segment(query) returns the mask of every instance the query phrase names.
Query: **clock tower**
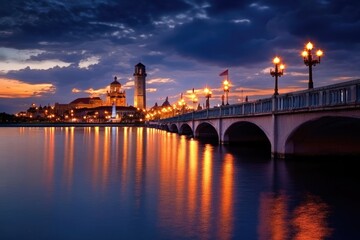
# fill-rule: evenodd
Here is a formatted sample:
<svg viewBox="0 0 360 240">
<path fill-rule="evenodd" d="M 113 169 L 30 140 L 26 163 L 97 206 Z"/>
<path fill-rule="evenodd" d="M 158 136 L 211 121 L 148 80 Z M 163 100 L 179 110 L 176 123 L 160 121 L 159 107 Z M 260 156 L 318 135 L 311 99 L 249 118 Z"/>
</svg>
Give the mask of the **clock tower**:
<svg viewBox="0 0 360 240">
<path fill-rule="evenodd" d="M 139 64 L 135 65 L 135 71 L 133 75 L 134 77 L 135 86 L 134 87 L 134 107 L 142 109 L 146 109 L 146 88 L 145 83 L 147 74 L 146 73 L 145 66 L 141 63 L 137 63 Z"/>
</svg>

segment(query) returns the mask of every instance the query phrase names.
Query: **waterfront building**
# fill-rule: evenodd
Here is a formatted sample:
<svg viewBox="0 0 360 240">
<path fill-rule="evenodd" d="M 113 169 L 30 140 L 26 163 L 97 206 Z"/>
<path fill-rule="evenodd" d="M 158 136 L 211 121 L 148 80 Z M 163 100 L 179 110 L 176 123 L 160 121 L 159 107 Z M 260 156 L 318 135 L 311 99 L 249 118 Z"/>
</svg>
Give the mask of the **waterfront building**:
<svg viewBox="0 0 360 240">
<path fill-rule="evenodd" d="M 146 80 L 146 76 L 147 76 L 145 67 L 142 63 L 138 63 L 135 67 L 135 71 L 133 75 L 134 77 L 135 86 L 134 91 L 134 106 L 137 108 L 142 109 L 146 109 L 146 84 L 145 86 Z"/>
<path fill-rule="evenodd" d="M 160 107 L 157 103 L 157 101 L 154 105 L 154 106 L 149 109 L 147 117 L 149 119 L 158 119 L 163 118 L 170 117 L 174 116 L 175 112 L 172 105 L 171 104 L 168 99 L 168 97 L 167 96 L 165 100 L 161 105 Z"/>
<path fill-rule="evenodd" d="M 69 103 L 69 107 L 74 109 L 83 108 L 93 108 L 98 107 L 103 105 L 103 103 L 100 97 L 87 97 L 83 98 L 78 98 L 73 101 Z"/>
<path fill-rule="evenodd" d="M 168 97 L 166 97 L 166 98 L 162 105 L 160 106 L 163 108 L 172 107 L 168 99 Z"/>
<path fill-rule="evenodd" d="M 114 103 L 115 105 L 116 106 L 126 106 L 126 93 L 125 91 L 121 89 L 121 84 L 117 81 L 117 77 L 115 75 L 114 80 L 110 85 L 110 91 L 107 91 L 106 98 L 106 106 L 112 106 Z"/>
<path fill-rule="evenodd" d="M 79 122 L 129 122 L 141 122 L 144 117 L 144 113 L 135 107 L 131 106 L 126 106 L 126 92 L 121 88 L 122 86 L 115 76 L 114 81 L 110 83 L 109 89 L 106 93 L 106 98 L 104 102 L 100 97 L 85 97 L 76 99 L 68 104 L 63 104 L 55 103 L 55 111 L 60 118 L 66 121 Z"/>
<path fill-rule="evenodd" d="M 85 122 L 129 122 L 127 123 L 136 122 L 142 122 L 145 117 L 146 100 L 145 89 L 146 70 L 144 64 L 138 63 L 135 67 L 135 74 L 134 72 L 135 80 L 135 106 L 127 106 L 126 99 L 126 93 L 116 76 L 114 77 L 114 81 L 110 83 L 109 88 L 105 95 L 106 99 L 104 100 L 99 97 L 82 97 L 74 100 L 67 104 L 55 103 L 55 106 L 48 109 L 48 107 L 36 107 L 34 104 L 26 113 L 22 113 L 18 115 L 36 119 L 45 119 L 52 118 L 58 121 Z"/>
</svg>

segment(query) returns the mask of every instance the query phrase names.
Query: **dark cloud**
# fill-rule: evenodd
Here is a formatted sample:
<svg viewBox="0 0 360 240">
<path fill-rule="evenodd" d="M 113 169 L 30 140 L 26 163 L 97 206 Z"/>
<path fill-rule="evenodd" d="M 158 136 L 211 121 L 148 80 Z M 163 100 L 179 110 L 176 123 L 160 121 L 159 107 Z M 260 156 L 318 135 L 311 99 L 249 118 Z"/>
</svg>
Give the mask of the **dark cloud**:
<svg viewBox="0 0 360 240">
<path fill-rule="evenodd" d="M 11 33 L 3 36 L 0 40 L 8 46 L 22 46 L 25 48 L 40 42 L 60 42 L 61 44 L 74 42 L 77 43 L 105 38 L 118 43 L 129 43 L 133 42 L 132 35 L 128 33 L 135 30 L 141 32 L 148 31 L 153 29 L 153 22 L 163 15 L 174 14 L 188 9 L 189 5 L 184 2 L 179 0 L 167 1 L 95 1 L 40 1 L 36 0 L 20 1 L 8 1 L 2 4 L 4 7 L 2 18 L 0 22 L 0 31 Z"/>
<path fill-rule="evenodd" d="M 267 47 L 267 42 L 273 39 L 265 32 L 264 26 L 260 28 L 263 30 L 254 29 L 251 24 L 241 24 L 218 22 L 213 22 L 205 20 L 199 20 L 189 24 L 178 28 L 173 34 L 163 41 L 163 44 L 174 49 L 182 55 L 189 57 L 194 57 L 200 61 L 204 61 L 208 63 L 221 63 L 222 66 L 234 66 L 251 62 L 258 61 L 259 56 L 270 51 Z"/>
</svg>

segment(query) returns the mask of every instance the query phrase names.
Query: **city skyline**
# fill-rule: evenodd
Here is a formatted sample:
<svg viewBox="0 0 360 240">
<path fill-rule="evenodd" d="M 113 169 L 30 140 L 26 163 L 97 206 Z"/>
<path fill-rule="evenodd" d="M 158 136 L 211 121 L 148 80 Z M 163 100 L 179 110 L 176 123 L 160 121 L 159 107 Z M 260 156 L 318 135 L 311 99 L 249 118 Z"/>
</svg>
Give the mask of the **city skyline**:
<svg viewBox="0 0 360 240">
<path fill-rule="evenodd" d="M 279 79 L 279 94 L 308 88 L 308 70 L 304 63 L 301 53 L 309 41 L 313 42 L 315 50 L 321 49 L 325 52 L 321 64 L 313 68 L 314 87 L 360 78 L 359 61 L 359 50 L 360 4 L 356 1 L 240 1 L 161 1 L 157 2 L 96 0 L 91 2 L 61 3 L 57 1 L 1 1 L 0 34 L 0 112 L 14 113 L 28 108 L 31 103 L 41 104 L 68 103 L 74 99 L 91 95 L 103 97 L 110 83 L 115 75 L 126 91 L 128 104 L 133 106 L 134 86 L 134 66 L 140 62 L 146 66 L 147 73 L 146 86 L 147 108 L 152 107 L 156 103 L 161 104 L 168 96 L 171 103 L 177 102 L 182 94 L 190 105 L 193 87 L 201 105 L 205 103 L 204 87 L 208 87 L 212 90 L 211 106 L 221 103 L 221 97 L 224 93 L 222 86 L 223 77 L 218 75 L 228 68 L 230 81 L 229 104 L 240 102 L 248 95 L 250 100 L 273 95 L 274 89 L 274 79 L 270 74 L 270 69 L 274 67 L 271 59 L 278 55 L 286 66 L 283 77 Z"/>
</svg>

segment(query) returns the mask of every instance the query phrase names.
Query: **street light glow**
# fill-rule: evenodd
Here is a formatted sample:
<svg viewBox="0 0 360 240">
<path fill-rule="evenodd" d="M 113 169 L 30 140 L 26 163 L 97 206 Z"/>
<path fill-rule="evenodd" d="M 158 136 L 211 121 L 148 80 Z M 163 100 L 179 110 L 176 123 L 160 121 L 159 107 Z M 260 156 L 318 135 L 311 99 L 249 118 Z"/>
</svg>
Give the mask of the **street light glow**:
<svg viewBox="0 0 360 240">
<path fill-rule="evenodd" d="M 204 89 L 206 100 L 206 108 L 208 109 L 210 108 L 210 104 L 209 100 L 211 96 L 212 92 L 207 87 Z"/>
<path fill-rule="evenodd" d="M 302 55 L 304 58 L 308 56 L 308 52 L 307 51 L 303 51 L 302 54 Z"/>
<path fill-rule="evenodd" d="M 323 55 L 323 51 L 322 50 L 318 50 L 316 53 L 317 56 L 321 57 Z"/>
<path fill-rule="evenodd" d="M 313 44 L 310 42 L 308 42 L 306 46 L 307 50 L 312 50 L 313 48 Z"/>
<path fill-rule="evenodd" d="M 270 73 L 272 77 L 275 77 L 275 81 L 274 96 L 278 95 L 278 77 L 281 77 L 284 73 L 285 66 L 284 64 L 280 64 L 280 59 L 279 57 L 275 57 L 273 60 L 273 62 L 275 65 L 275 69 L 270 69 Z"/>
<path fill-rule="evenodd" d="M 322 50 L 318 50 L 315 55 L 319 58 L 318 59 L 314 59 L 312 53 L 313 45 L 310 41 L 306 46 L 306 50 L 305 48 L 302 54 L 304 62 L 305 65 L 309 67 L 309 79 L 308 88 L 311 89 L 313 88 L 312 69 L 313 66 L 316 66 L 316 64 L 320 64 L 321 58 L 322 54 L 323 56 L 323 52 Z"/>
<path fill-rule="evenodd" d="M 280 63 L 280 58 L 276 57 L 273 59 L 273 63 L 276 64 Z"/>
<path fill-rule="evenodd" d="M 225 94 L 226 100 L 226 105 L 229 105 L 228 101 L 229 87 L 230 89 L 229 84 L 229 82 L 226 78 L 223 82 L 223 89 Z M 224 105 L 224 96 L 222 99 L 222 105 Z"/>
</svg>

